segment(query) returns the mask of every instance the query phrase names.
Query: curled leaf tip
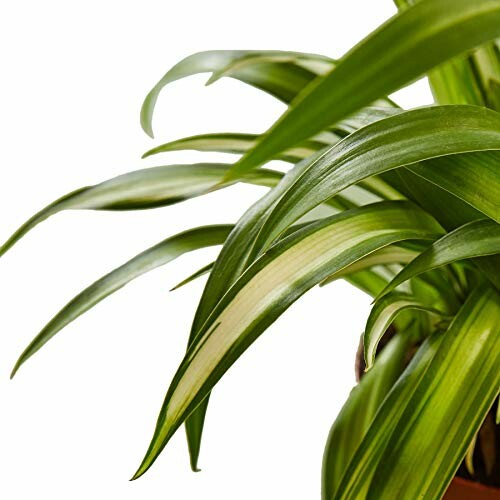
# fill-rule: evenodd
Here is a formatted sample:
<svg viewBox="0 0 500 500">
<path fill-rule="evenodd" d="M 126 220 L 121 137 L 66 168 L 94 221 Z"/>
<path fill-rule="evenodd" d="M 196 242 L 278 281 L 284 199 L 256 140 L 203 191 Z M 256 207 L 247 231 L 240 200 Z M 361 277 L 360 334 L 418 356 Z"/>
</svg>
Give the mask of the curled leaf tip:
<svg viewBox="0 0 500 500">
<path fill-rule="evenodd" d="M 205 86 L 209 86 L 216 82 L 220 77 L 217 73 L 214 72 L 207 80 L 205 83 Z"/>
<path fill-rule="evenodd" d="M 154 133 L 151 125 L 150 124 L 142 123 L 142 128 L 145 133 L 152 139 L 154 139 Z"/>
<path fill-rule="evenodd" d="M 146 100 L 141 111 L 140 116 L 140 120 L 141 126 L 143 130 L 150 138 L 154 138 L 154 134 L 153 132 L 151 120 L 151 116 L 149 116 L 148 110 L 146 106 L 147 101 L 148 101 L 146 97 Z"/>
<path fill-rule="evenodd" d="M 16 374 L 21 364 L 17 363 L 16 364 L 12 370 L 10 374 L 10 380 L 12 380 Z"/>
<path fill-rule="evenodd" d="M 143 464 L 142 463 L 138 469 L 129 480 L 130 481 L 134 481 L 141 477 L 145 472 L 147 470 L 143 468 Z"/>
</svg>

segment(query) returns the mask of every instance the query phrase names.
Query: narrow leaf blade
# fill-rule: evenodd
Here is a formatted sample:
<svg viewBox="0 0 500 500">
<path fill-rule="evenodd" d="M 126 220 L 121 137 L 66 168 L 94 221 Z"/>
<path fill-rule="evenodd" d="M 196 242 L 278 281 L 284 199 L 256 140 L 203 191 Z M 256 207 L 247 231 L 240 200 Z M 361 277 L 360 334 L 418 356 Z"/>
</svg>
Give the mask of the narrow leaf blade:
<svg viewBox="0 0 500 500">
<path fill-rule="evenodd" d="M 201 227 L 189 230 L 171 237 L 148 249 L 101 278 L 88 287 L 66 304 L 47 324 L 23 352 L 13 368 L 11 379 L 15 374 L 20 366 L 64 327 L 108 296 L 121 288 L 131 281 L 146 273 L 175 259 L 184 253 L 209 246 L 220 245 L 224 242 L 233 227 L 229 225 L 214 225 Z"/>
<path fill-rule="evenodd" d="M 366 38 L 345 55 L 332 71 L 304 90 L 289 109 L 266 134 L 261 142 L 238 162 L 232 170 L 232 175 L 236 175 L 261 165 L 271 157 L 307 138 L 382 96 L 388 94 L 413 81 L 435 66 L 463 52 L 500 36 L 500 3 L 495 0 L 424 0 L 400 12 Z"/>
<path fill-rule="evenodd" d="M 440 498 L 464 455 L 468 445 L 498 393 L 500 381 L 500 337 L 498 329 L 500 322 L 500 297 L 494 289 L 481 287 L 470 296 L 447 331 L 432 335 L 420 348 L 415 357 L 386 398 L 349 465 L 333 498 L 338 499 L 363 498 L 367 495 L 371 498 Z"/>
<path fill-rule="evenodd" d="M 440 231 L 433 220 L 422 212 L 416 217 L 415 207 L 402 202 L 384 202 L 346 212 L 309 225 L 286 238 L 271 249 L 252 265 L 247 270 L 228 291 L 214 309 L 191 345 L 172 382 L 160 414 L 153 439 L 145 457 L 134 478 L 139 477 L 148 469 L 167 443 L 175 431 L 207 395 L 218 380 L 255 339 L 285 310 L 300 296 L 331 273 L 350 264 L 368 254 L 390 244 L 407 239 L 434 239 Z"/>
<path fill-rule="evenodd" d="M 479 221 L 474 221 L 458 228 L 435 242 L 425 251 L 407 265 L 403 269 L 380 294 L 379 298 L 393 290 L 399 285 L 412 277 L 441 266 L 460 260 L 487 255 L 492 255 L 500 253 L 500 225 L 490 220 L 484 219 Z"/>
<path fill-rule="evenodd" d="M 21 226 L 0 248 L 0 257 L 6 252 L 31 230 L 44 220 L 64 210 L 135 210 L 160 207 L 178 203 L 185 200 L 208 193 L 216 189 L 229 186 L 231 183 L 223 185 L 220 182 L 229 168 L 228 164 L 213 164 L 201 163 L 189 165 L 170 165 L 143 169 L 127 173 L 103 182 L 94 186 L 82 188 L 60 198 L 37 213 Z M 282 173 L 266 169 L 246 177 L 242 182 L 271 187 L 277 184 L 282 177 Z"/>
<path fill-rule="evenodd" d="M 378 345 L 384 334 L 397 316 L 402 312 L 409 309 L 417 310 L 443 316 L 443 312 L 428 304 L 410 295 L 402 293 L 391 293 L 376 302 L 372 309 L 368 318 L 363 339 L 366 368 L 368 370 L 374 365 Z"/>
</svg>

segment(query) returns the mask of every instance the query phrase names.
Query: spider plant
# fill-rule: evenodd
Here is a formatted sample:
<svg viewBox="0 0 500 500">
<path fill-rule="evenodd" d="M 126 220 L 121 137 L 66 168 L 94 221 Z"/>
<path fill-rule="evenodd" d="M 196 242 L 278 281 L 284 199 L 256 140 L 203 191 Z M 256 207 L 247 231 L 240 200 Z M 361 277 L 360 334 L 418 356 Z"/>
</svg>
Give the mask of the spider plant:
<svg viewBox="0 0 500 500">
<path fill-rule="evenodd" d="M 65 305 L 35 338 L 18 359 L 12 374 L 66 325 L 135 278 L 188 252 L 207 246 L 222 245 L 218 258 L 178 285 L 209 273 L 193 322 L 187 349 L 167 392 L 150 446 L 133 479 L 145 474 L 180 426 L 185 425 L 192 469 L 196 471 L 204 422 L 211 390 L 236 360 L 292 303 L 311 288 L 343 278 L 374 298 L 362 340 L 366 371 L 333 424 L 325 448 L 322 476 L 323 499 L 396 498 L 440 498 L 464 459 L 469 474 L 473 476 L 476 437 L 483 421 L 497 406 L 500 383 L 500 59 L 500 2 L 496 0 L 397 0 L 399 12 L 338 60 L 315 54 L 278 51 L 206 51 L 189 56 L 167 72 L 146 97 L 140 114 L 143 130 L 153 138 L 152 119 L 157 97 L 168 83 L 198 73 L 211 73 L 209 84 L 223 77 L 234 78 L 270 94 L 288 105 L 284 115 L 263 135 L 236 133 L 208 133 L 157 145 L 143 156 L 179 150 L 219 151 L 240 154 L 235 164 L 170 165 L 138 170 L 67 194 L 33 216 L 0 249 L 2 255 L 38 223 L 65 209 L 126 210 L 157 208 L 242 182 L 267 186 L 269 190 L 233 224 L 197 227 L 163 240 L 98 280 Z M 387 95 L 427 75 L 437 104 L 404 111 Z M 262 166 L 277 158 L 290 166 L 286 174 Z"/>
</svg>

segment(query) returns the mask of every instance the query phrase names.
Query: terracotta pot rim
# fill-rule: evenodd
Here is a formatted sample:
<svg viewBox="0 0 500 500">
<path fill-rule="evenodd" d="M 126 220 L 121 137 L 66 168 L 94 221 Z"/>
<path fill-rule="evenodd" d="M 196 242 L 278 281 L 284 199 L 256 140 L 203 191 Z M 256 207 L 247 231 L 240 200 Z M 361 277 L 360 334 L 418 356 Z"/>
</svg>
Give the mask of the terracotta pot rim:
<svg viewBox="0 0 500 500">
<path fill-rule="evenodd" d="M 493 486 L 485 485 L 482 483 L 475 481 L 463 478 L 459 476 L 455 476 L 452 481 L 458 485 L 483 491 L 484 492 L 492 492 L 500 493 L 500 488 Z"/>
</svg>

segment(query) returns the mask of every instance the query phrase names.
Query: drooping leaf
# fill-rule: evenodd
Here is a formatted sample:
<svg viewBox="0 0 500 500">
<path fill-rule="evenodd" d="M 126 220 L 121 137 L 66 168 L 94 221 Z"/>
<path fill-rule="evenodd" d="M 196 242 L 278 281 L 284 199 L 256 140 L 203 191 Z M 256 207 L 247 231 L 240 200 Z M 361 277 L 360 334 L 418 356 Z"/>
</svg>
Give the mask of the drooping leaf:
<svg viewBox="0 0 500 500">
<path fill-rule="evenodd" d="M 259 64 L 245 65 L 238 72 L 238 68 L 232 71 L 230 76 L 268 92 L 286 102 L 293 98 L 299 91 L 316 78 L 317 74 L 303 66 L 291 63 L 291 61 L 304 61 L 308 60 L 329 62 L 328 58 L 320 55 L 281 51 L 227 50 L 216 50 L 197 53 L 185 58 L 168 71 L 147 95 L 141 109 L 141 126 L 149 136 L 153 137 L 152 120 L 155 104 L 162 89 L 168 84 L 179 79 L 196 74 L 209 72 L 216 73 L 229 67 L 233 63 L 245 60 L 250 57 L 261 57 Z M 272 64 L 278 56 L 282 59 L 279 64 Z M 284 57 L 287 62 L 282 62 Z"/>
<path fill-rule="evenodd" d="M 347 119 L 336 124 L 335 131 L 330 130 L 324 131 L 316 136 L 277 156 L 276 159 L 293 163 L 297 163 L 329 145 L 337 143 L 341 138 L 355 130 L 375 121 L 391 116 L 402 111 L 400 108 L 389 108 L 367 107 Z M 200 151 L 210 151 L 241 154 L 253 147 L 260 136 L 255 134 L 231 133 L 216 133 L 214 134 L 203 134 L 172 141 L 156 147 L 146 152 L 142 157 L 146 157 L 165 152 L 193 149 Z M 375 175 L 371 177 L 360 181 L 359 185 L 370 192 L 379 196 L 383 199 L 400 199 L 404 198 L 395 188 Z"/>
<path fill-rule="evenodd" d="M 431 246 L 403 268 L 403 269 L 387 286 L 381 293 L 379 298 L 393 290 L 400 284 L 414 276 L 455 261 L 487 255 L 492 255 L 500 253 L 500 225 L 490 220 L 485 219 L 469 223 L 447 234 L 435 242 Z"/>
<path fill-rule="evenodd" d="M 276 159 L 296 163 L 328 145 L 332 145 L 347 135 L 371 123 L 397 114 L 404 111 L 395 105 L 391 106 L 369 106 L 362 109 L 358 112 L 337 123 L 332 127 L 319 133 L 310 139 L 306 140 L 284 152 L 277 155 Z M 162 144 L 144 153 L 142 157 L 145 158 L 163 152 L 193 149 L 200 151 L 212 151 L 241 154 L 247 152 L 261 139 L 261 135 L 257 134 L 233 133 L 213 133 L 190 136 Z"/>
<path fill-rule="evenodd" d="M 224 294 L 229 286 L 235 282 L 252 261 L 252 243 L 255 239 L 265 219 L 264 215 L 268 213 L 286 189 L 308 166 L 315 159 L 314 155 L 294 166 L 276 188 L 272 190 L 255 204 L 240 218 L 234 230 L 228 238 L 213 268 L 206 285 L 193 321 L 190 337 L 189 344 L 195 342 L 198 331 L 206 320 L 212 309 Z M 199 470 L 197 464 L 201 443 L 201 439 L 205 415 L 208 403 L 208 396 L 186 420 L 186 430 L 190 455 L 191 468 L 195 471 Z M 337 207 L 339 200 L 336 196 L 336 200 L 330 199 L 327 203 Z M 348 207 L 340 206 L 342 210 Z"/>
<path fill-rule="evenodd" d="M 230 167 L 226 164 L 209 164 L 201 163 L 190 165 L 175 165 L 156 167 L 143 169 L 124 174 L 90 187 L 86 187 L 73 192 L 55 201 L 33 216 L 18 229 L 0 248 L 0 257 L 8 250 L 21 238 L 42 221 L 64 210 L 79 210 L 83 209 L 100 210 L 133 210 L 160 207 L 180 202 L 190 198 L 202 195 L 219 187 L 226 187 L 219 183 Z M 262 171 L 241 180 L 245 182 L 266 186 L 275 186 L 283 175 L 279 172 L 263 169 Z"/>
<path fill-rule="evenodd" d="M 407 294 L 394 292 L 385 296 L 373 306 L 367 321 L 363 338 L 364 352 L 366 367 L 367 371 L 373 366 L 378 345 L 382 337 L 395 318 L 402 312 L 406 310 L 411 309 L 422 311 L 441 316 L 445 315 L 445 313 L 417 298 Z"/>
<path fill-rule="evenodd" d="M 445 229 L 452 230 L 466 223 L 484 218 L 484 214 L 474 208 L 459 198 L 453 195 L 444 189 L 414 173 L 408 168 L 399 168 L 394 170 L 388 171 L 380 175 L 382 179 L 395 188 L 405 196 L 433 215 Z M 436 170 L 440 164 L 439 162 L 440 158 L 433 158 L 422 162 L 428 165 L 430 169 Z M 461 155 L 454 155 L 454 159 L 458 164 L 461 163 Z M 475 152 L 474 155 L 483 155 L 483 152 L 479 153 Z"/>
<path fill-rule="evenodd" d="M 260 136 L 256 134 L 232 133 L 215 133 L 213 134 L 205 134 L 188 137 L 166 143 L 156 147 L 144 153 L 143 158 L 164 152 L 184 150 L 210 151 L 241 154 L 253 147 Z M 308 140 L 296 147 L 292 148 L 277 156 L 276 159 L 295 163 L 309 156 L 315 152 L 329 144 L 336 142 L 341 139 L 330 132 L 329 137 L 330 141 Z"/>
<path fill-rule="evenodd" d="M 244 74 L 244 70 L 253 70 L 257 69 L 258 73 L 262 73 L 262 68 L 274 63 L 274 65 L 287 63 L 293 65 L 303 68 L 316 75 L 321 75 L 325 74 L 332 69 L 336 61 L 325 56 L 321 56 L 316 54 L 309 54 L 278 51 L 267 51 L 260 53 L 247 55 L 232 61 L 223 68 L 214 72 L 207 82 L 207 86 L 224 77 L 232 77 L 235 75 Z"/>
<path fill-rule="evenodd" d="M 231 175 L 235 176 L 259 166 L 280 152 L 308 138 L 380 97 L 384 96 L 413 81 L 435 66 L 463 52 L 500 36 L 500 3 L 496 0 L 425 0 L 400 12 L 368 36 L 343 57 L 332 71 L 307 88 L 297 98 L 292 105 L 264 136 L 257 146 L 247 153 L 232 169 Z"/>
<path fill-rule="evenodd" d="M 108 296 L 121 288 L 131 281 L 147 272 L 165 264 L 188 252 L 209 246 L 220 245 L 224 242 L 233 227 L 229 225 L 214 225 L 201 227 L 189 230 L 168 238 L 138 255 L 98 280 L 80 293 L 64 306 L 49 322 L 41 331 L 24 351 L 16 363 L 11 375 L 11 379 L 22 364 L 64 327 Z"/>
<path fill-rule="evenodd" d="M 372 370 L 364 375 L 359 383 L 351 392 L 348 399 L 331 427 L 324 452 L 322 470 L 322 500 L 330 500 L 338 486 L 341 478 L 357 448 L 370 425 L 380 405 L 394 384 L 404 368 L 404 363 L 410 341 L 409 335 L 402 334 L 396 335 L 381 351 Z"/>
<path fill-rule="evenodd" d="M 483 108 L 471 106 L 444 106 L 417 109 L 375 122 L 353 133 L 318 158 L 295 182 L 282 197 L 268 218 L 259 236 L 259 245 L 264 248 L 293 221 L 339 191 L 372 175 L 435 157 L 454 154 L 454 162 L 442 164 L 442 168 L 448 170 L 454 169 L 461 156 L 455 153 L 485 150 L 500 149 L 500 114 Z M 447 189 L 460 194 L 465 190 L 477 190 L 472 179 L 482 176 L 483 170 L 489 170 L 489 165 L 479 161 L 474 166 L 475 175 L 469 175 L 470 181 L 458 179 L 455 187 L 453 174 L 448 177 Z M 477 209 L 488 211 L 492 204 L 488 200 Z M 426 178 L 432 178 L 434 171 L 424 166 Z M 500 182 L 498 175 L 491 189 L 496 191 Z M 498 214 L 498 206 L 493 211 Z"/>
<path fill-rule="evenodd" d="M 500 361 L 500 296 L 492 289 L 479 288 L 466 302 L 446 332 L 433 334 L 420 348 L 415 357 L 386 398 L 351 461 L 333 498 L 337 500 L 357 498 L 440 498 L 465 454 L 468 445 L 498 393 L 500 374 L 498 368 Z"/>
<path fill-rule="evenodd" d="M 195 338 L 197 332 L 214 306 L 226 290 L 252 261 L 289 225 L 323 201 L 352 184 L 359 182 L 387 169 L 442 154 L 480 148 L 491 148 L 500 144 L 499 117 L 495 112 L 473 107 L 430 108 L 412 111 L 378 121 L 352 134 L 324 154 L 319 152 L 297 165 L 275 189 L 248 211 L 237 225 L 234 233 L 229 237 L 220 254 L 213 272 L 208 281 L 193 323 L 191 339 Z M 200 419 L 196 410 L 187 422 L 188 428 L 195 420 L 193 434 L 200 436 Z M 191 455 L 193 464 L 199 449 L 199 439 L 194 439 L 190 449 L 195 450 Z M 312 195 L 310 190 L 317 182 L 321 183 L 322 193 Z M 370 277 L 363 287 L 372 282 L 371 290 L 375 289 L 377 278 Z M 426 185 L 427 181 L 409 172 L 417 180 L 416 185 Z M 461 202 L 448 204 L 457 211 Z M 393 127 L 394 137 L 387 133 L 391 123 Z M 325 179 L 323 170 L 329 170 L 331 174 Z M 205 412 L 204 402 L 199 412 Z M 296 193 L 301 200 L 296 204 Z M 361 279 L 368 278 L 366 272 Z M 445 201 L 447 192 L 443 191 Z"/>
<path fill-rule="evenodd" d="M 407 239 L 434 239 L 440 231 L 434 220 L 405 202 L 384 202 L 342 213 L 309 225 L 279 242 L 246 270 L 215 307 L 197 335 L 196 342 L 191 344 L 172 382 L 160 414 L 154 436 L 144 459 L 134 478 L 139 477 L 150 467 L 176 430 L 193 410 L 203 401 L 217 381 L 256 338 L 285 310 L 298 298 L 309 289 L 337 270 L 343 268 L 370 253 L 390 244 Z"/>
</svg>

